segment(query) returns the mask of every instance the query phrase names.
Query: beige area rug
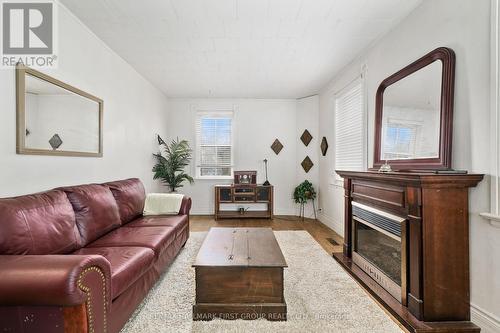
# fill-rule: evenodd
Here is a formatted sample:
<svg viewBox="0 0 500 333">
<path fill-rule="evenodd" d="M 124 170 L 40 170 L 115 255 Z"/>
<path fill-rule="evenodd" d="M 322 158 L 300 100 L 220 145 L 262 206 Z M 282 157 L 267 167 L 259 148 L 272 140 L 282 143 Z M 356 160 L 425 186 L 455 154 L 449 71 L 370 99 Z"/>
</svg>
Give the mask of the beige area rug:
<svg viewBox="0 0 500 333">
<path fill-rule="evenodd" d="M 191 266 L 206 234 L 198 232 L 192 233 L 186 245 L 174 262 L 139 307 L 121 333 L 186 332 L 233 332 L 237 333 L 250 332 L 287 332 L 385 332 L 403 332 L 392 320 L 320 246 L 306 231 L 277 231 L 275 234 L 289 266 L 285 271 L 285 298 L 288 308 L 288 320 L 284 322 L 270 322 L 266 320 L 243 321 L 245 320 L 228 321 L 219 319 L 208 322 L 192 322 L 192 307 L 195 291 L 194 270 Z"/>
</svg>

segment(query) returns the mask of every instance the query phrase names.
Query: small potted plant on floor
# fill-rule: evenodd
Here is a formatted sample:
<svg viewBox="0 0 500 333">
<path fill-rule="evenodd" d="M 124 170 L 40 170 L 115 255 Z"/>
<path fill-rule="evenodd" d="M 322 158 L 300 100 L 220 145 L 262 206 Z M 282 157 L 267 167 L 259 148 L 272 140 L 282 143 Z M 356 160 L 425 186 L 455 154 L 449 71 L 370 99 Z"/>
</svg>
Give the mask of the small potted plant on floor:
<svg viewBox="0 0 500 333">
<path fill-rule="evenodd" d="M 307 180 L 306 180 L 300 184 L 295 188 L 293 196 L 294 202 L 300 204 L 300 216 L 303 217 L 305 204 L 306 204 L 308 200 L 314 200 L 316 197 L 316 192 L 314 188 L 312 183 Z"/>
<path fill-rule="evenodd" d="M 169 186 L 171 192 L 175 192 L 177 188 L 183 187 L 183 182 L 187 180 L 190 184 L 194 183 L 194 179 L 184 172 L 184 168 L 189 165 L 191 160 L 192 150 L 189 145 L 188 141 L 184 140 L 179 141 L 179 139 L 173 140 L 168 145 L 158 134 L 157 139 L 161 150 L 163 147 L 163 155 L 161 151 L 157 154 L 153 154 L 157 162 L 155 166 L 153 167 L 154 179 L 159 179 L 167 186 Z"/>
</svg>

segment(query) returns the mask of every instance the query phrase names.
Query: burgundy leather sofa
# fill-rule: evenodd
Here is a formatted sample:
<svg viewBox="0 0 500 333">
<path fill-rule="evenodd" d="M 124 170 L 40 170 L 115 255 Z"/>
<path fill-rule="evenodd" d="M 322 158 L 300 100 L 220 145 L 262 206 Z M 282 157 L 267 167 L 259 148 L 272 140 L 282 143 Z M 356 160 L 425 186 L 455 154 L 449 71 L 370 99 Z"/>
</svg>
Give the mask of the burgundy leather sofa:
<svg viewBox="0 0 500 333">
<path fill-rule="evenodd" d="M 46 192 L 13 198 L 0 199 L 0 332 L 119 332 L 130 316 L 187 241 L 189 234 L 189 212 L 192 201 L 185 196 L 178 216 L 142 216 L 145 198 L 145 188 L 137 178 L 101 184 L 94 184 L 60 188 Z"/>
</svg>

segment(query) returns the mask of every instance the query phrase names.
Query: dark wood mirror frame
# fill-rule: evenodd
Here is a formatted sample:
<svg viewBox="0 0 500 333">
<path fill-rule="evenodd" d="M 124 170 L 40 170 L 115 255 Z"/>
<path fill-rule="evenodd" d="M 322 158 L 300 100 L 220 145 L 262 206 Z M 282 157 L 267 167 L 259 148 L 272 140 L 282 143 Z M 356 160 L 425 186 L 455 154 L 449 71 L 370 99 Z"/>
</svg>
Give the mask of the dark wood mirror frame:
<svg viewBox="0 0 500 333">
<path fill-rule="evenodd" d="M 442 170 L 451 169 L 452 145 L 453 116 L 454 94 L 455 68 L 455 53 L 451 48 L 441 47 L 434 50 L 382 81 L 376 93 L 376 99 L 375 132 L 374 161 L 373 168 L 377 169 L 386 161 L 381 159 L 383 103 L 383 96 L 386 88 L 436 61 L 442 61 L 442 73 L 441 96 L 439 157 L 435 158 L 410 159 L 400 160 L 387 160 L 387 163 L 391 166 L 393 170 Z"/>
</svg>

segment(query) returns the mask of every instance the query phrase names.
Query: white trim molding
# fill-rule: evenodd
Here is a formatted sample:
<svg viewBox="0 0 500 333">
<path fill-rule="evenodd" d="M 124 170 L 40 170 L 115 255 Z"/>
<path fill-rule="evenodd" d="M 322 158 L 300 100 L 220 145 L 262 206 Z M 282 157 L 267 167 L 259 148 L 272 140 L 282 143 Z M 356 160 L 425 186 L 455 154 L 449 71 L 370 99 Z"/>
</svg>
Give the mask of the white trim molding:
<svg viewBox="0 0 500 333">
<path fill-rule="evenodd" d="M 480 327 L 482 333 L 495 333 L 500 332 L 500 318 L 497 317 L 474 304 L 471 304 L 471 321 Z"/>
<path fill-rule="evenodd" d="M 479 215 L 484 218 L 488 220 L 489 220 L 490 224 L 495 227 L 500 228 L 500 215 L 493 214 L 489 213 L 480 213 Z"/>
<path fill-rule="evenodd" d="M 492 192 L 495 201 L 492 204 L 491 211 L 496 213 L 497 217 L 499 214 L 499 193 L 500 157 L 500 90 L 500 43 L 499 0 L 491 0 L 491 10 L 492 16 L 491 20 L 492 24 L 491 39 L 491 74 L 491 122 L 493 127 L 494 125 L 492 136 L 491 134 L 493 155 L 491 164 L 494 172 L 492 175 L 491 185 L 492 183 Z"/>
<path fill-rule="evenodd" d="M 499 0 L 491 0 L 491 75 L 490 82 L 491 86 L 490 111 L 491 135 L 490 133 L 491 151 L 491 156 L 490 171 L 491 169 L 490 184 L 491 187 L 490 192 L 491 197 L 490 206 L 490 212 L 486 212 L 480 213 L 480 216 L 489 221 L 490 225 L 496 227 L 500 227 L 500 29 L 499 12 L 500 14 Z"/>
</svg>

